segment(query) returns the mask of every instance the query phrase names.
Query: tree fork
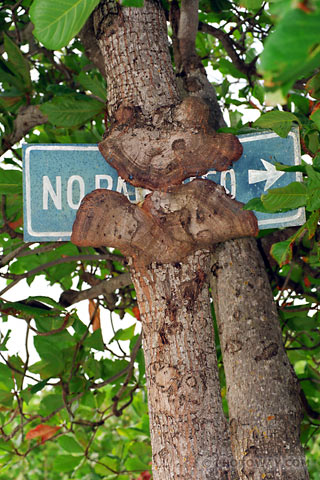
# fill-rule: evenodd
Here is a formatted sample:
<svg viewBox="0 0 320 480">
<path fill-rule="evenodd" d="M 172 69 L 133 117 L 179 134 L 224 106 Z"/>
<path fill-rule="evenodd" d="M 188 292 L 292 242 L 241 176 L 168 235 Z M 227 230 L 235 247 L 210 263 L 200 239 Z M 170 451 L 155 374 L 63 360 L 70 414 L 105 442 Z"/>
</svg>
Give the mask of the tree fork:
<svg viewBox="0 0 320 480">
<path fill-rule="evenodd" d="M 209 260 L 208 252 L 194 253 L 180 262 L 181 251 L 173 263 L 150 263 L 151 259 L 141 252 L 146 242 L 150 241 L 147 235 L 141 235 L 150 221 L 161 234 L 161 227 L 167 223 L 169 213 L 175 214 L 175 203 L 181 191 L 191 187 L 177 185 L 178 193 L 170 191 L 173 178 L 167 178 L 163 191 L 154 192 L 144 207 L 126 204 L 123 196 L 109 192 L 105 194 L 114 206 L 114 201 L 125 215 L 120 229 L 114 217 L 109 234 L 114 237 L 102 244 L 121 247 L 132 260 L 133 275 L 144 329 L 144 349 L 146 357 L 152 440 L 154 456 L 154 478 L 164 480 L 174 478 L 185 480 L 192 478 L 236 479 L 230 445 L 228 427 L 222 408 L 207 280 Z M 106 63 L 106 73 L 108 85 L 108 112 L 114 119 L 101 148 L 116 135 L 120 143 L 126 134 L 151 131 L 157 135 L 180 128 L 179 135 L 187 136 L 184 130 L 193 130 L 194 137 L 205 135 L 210 128 L 205 118 L 206 110 L 196 98 L 191 104 L 201 105 L 200 125 L 195 124 L 194 111 L 184 107 L 175 114 L 175 108 L 179 101 L 168 51 L 165 18 L 158 2 L 147 1 L 142 9 L 131 8 L 121 9 L 118 4 L 104 1 L 98 6 L 94 22 L 101 51 Z M 85 198 L 80 209 L 74 226 L 72 239 L 76 244 L 90 234 L 92 222 L 104 220 L 102 212 L 109 212 L 98 190 Z M 185 222 L 179 213 L 170 228 L 174 232 L 177 224 L 181 236 L 201 237 L 208 235 L 201 225 L 203 219 L 197 205 L 192 218 L 185 204 L 179 209 L 186 212 Z M 226 148 L 228 164 L 241 156 L 241 149 Z M 217 187 L 217 200 L 224 195 L 235 214 L 239 206 Z M 256 221 L 251 213 L 249 224 L 252 235 L 256 233 Z M 108 229 L 101 224 L 93 232 L 108 235 Z M 128 157 L 131 149 L 125 151 L 124 165 L 129 165 Z M 233 137 L 227 136 L 233 144 L 239 147 L 239 142 Z M 140 235 L 140 249 L 134 244 Z M 117 157 L 114 167 L 121 162 Z M 163 254 L 158 247 L 156 255 Z M 206 181 L 199 181 L 201 185 L 207 185 Z M 156 170 L 155 178 L 160 176 Z M 139 147 L 139 135 L 136 142 Z M 216 135 L 210 130 L 209 135 Z"/>
</svg>

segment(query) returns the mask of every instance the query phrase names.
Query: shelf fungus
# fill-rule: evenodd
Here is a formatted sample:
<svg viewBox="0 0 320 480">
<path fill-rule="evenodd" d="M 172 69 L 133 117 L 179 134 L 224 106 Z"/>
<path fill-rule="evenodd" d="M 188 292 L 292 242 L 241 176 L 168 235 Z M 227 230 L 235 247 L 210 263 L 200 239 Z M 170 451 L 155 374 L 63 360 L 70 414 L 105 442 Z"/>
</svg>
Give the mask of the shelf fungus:
<svg viewBox="0 0 320 480">
<path fill-rule="evenodd" d="M 201 249 L 211 249 L 214 244 L 235 238 L 258 235 L 257 220 L 253 212 L 242 210 L 243 204 L 231 198 L 222 187 L 209 180 L 196 179 L 188 183 L 170 187 L 165 191 L 156 191 L 149 194 L 142 205 L 133 204 L 122 194 L 104 189 L 96 190 L 85 196 L 81 204 L 73 228 L 71 241 L 78 246 L 106 246 L 119 248 L 124 255 L 131 257 L 138 263 L 149 264 L 153 262 L 166 263 L 181 261 L 190 254 Z"/>
<path fill-rule="evenodd" d="M 139 115 L 133 107 L 121 105 L 115 115 L 116 122 L 106 138 L 99 144 L 99 148 L 106 161 L 117 170 L 118 174 L 132 185 L 152 190 L 166 189 L 168 185 L 179 185 L 184 180 L 190 177 L 204 175 L 208 170 L 213 169 L 220 171 L 226 170 L 242 155 L 242 146 L 237 137 L 227 133 L 216 133 L 209 125 L 209 107 L 204 101 L 196 97 L 187 97 L 182 103 L 170 111 L 170 119 L 163 119 L 160 126 L 149 126 L 139 125 Z"/>
</svg>

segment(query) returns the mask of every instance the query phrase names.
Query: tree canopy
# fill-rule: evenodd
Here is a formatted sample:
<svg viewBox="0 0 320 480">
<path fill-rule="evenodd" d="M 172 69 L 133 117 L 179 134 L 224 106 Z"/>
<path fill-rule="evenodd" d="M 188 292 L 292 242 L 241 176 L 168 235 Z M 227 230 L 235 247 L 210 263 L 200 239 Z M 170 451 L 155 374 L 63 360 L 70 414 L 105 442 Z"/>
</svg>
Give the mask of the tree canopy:
<svg viewBox="0 0 320 480">
<path fill-rule="evenodd" d="M 139 325 L 140 315 L 126 260 L 120 251 L 111 248 L 78 247 L 69 242 L 25 243 L 23 239 L 22 186 L 22 143 L 99 143 L 109 121 L 105 107 L 107 87 L 99 56 L 94 54 L 87 20 L 99 0 L 9 0 L 0 4 L 0 114 L 1 142 L 0 189 L 1 197 L 0 230 L 1 323 L 10 322 L 9 334 L 0 335 L 0 479 L 78 478 L 92 480 L 103 478 L 125 480 L 150 478 L 151 453 L 141 337 L 134 326 L 114 330 L 109 339 L 102 336 L 100 324 L 109 322 L 113 328 L 113 315 L 129 316 Z M 303 226 L 260 231 L 258 240 L 278 310 L 286 351 L 302 387 L 301 400 L 305 411 L 300 437 L 306 451 L 310 478 L 320 480 L 320 372 L 320 273 L 320 52 L 319 47 L 320 1 L 306 0 L 298 3 L 288 0 L 265 2 L 258 0 L 200 0 L 196 50 L 204 66 L 211 72 L 216 93 L 228 125 L 218 130 L 236 135 L 269 129 L 285 138 L 294 126 L 299 129 L 302 159 L 300 166 L 277 165 L 278 171 L 300 171 L 304 181 L 273 189 L 245 205 L 248 210 L 276 213 L 300 207 L 306 208 L 306 222 Z M 21 298 L 21 282 L 26 280 L 29 286 L 38 277 L 61 288 L 60 299 L 41 296 Z M 177 34 L 175 20 L 179 2 L 162 0 L 167 19 L 172 59 Z M 26 325 L 25 352 L 9 352 L 6 344 L 14 337 L 22 322 Z M 218 333 L 216 338 L 223 405 L 227 416 L 226 386 Z M 89 324 L 78 313 L 76 304 L 86 300 L 90 314 Z M 122 7 L 141 7 L 144 0 L 122 0 Z M 40 358 L 34 364 L 29 353 L 31 340 Z M 15 291 L 16 301 L 8 301 L 8 290 Z"/>
</svg>

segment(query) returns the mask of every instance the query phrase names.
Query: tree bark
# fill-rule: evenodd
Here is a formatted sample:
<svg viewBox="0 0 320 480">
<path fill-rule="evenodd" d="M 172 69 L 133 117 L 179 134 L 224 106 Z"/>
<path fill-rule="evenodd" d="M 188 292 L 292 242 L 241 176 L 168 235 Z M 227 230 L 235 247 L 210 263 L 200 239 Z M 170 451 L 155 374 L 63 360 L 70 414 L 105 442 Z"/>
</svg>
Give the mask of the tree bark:
<svg viewBox="0 0 320 480">
<path fill-rule="evenodd" d="M 299 437 L 299 428 L 302 417 L 301 406 L 299 400 L 299 383 L 290 364 L 283 346 L 281 331 L 276 308 L 265 268 L 254 239 L 240 239 L 228 241 L 218 246 L 214 252 L 211 283 L 223 357 L 227 386 L 227 395 L 232 447 L 240 479 L 256 480 L 261 479 L 301 480 L 309 478 Z"/>
<path fill-rule="evenodd" d="M 228 425 L 223 412 L 221 398 L 207 279 L 210 259 L 208 251 L 199 251 L 180 262 L 147 264 L 138 254 L 132 256 L 132 274 L 143 326 L 152 449 L 153 453 L 153 479 L 160 480 L 196 478 L 200 480 L 211 479 L 237 480 L 237 476 L 232 459 Z M 108 113 L 111 118 L 111 135 L 115 129 L 123 135 L 134 128 L 153 132 L 173 128 L 172 110 L 180 101 L 169 56 L 165 18 L 159 2 L 146 0 L 143 8 L 121 8 L 117 2 L 104 1 L 99 4 L 94 17 L 95 32 L 105 61 L 108 90 Z M 144 215 L 136 207 L 123 205 L 126 210 L 134 208 L 135 215 Z M 124 241 L 116 227 L 118 240 Z M 140 238 L 141 245 L 150 239 Z M 127 229 L 132 230 L 129 221 Z"/>
<path fill-rule="evenodd" d="M 222 410 L 209 304 L 207 278 L 209 261 L 207 252 L 198 252 L 176 262 L 151 263 L 128 251 L 131 257 L 133 277 L 144 330 L 144 349 L 145 353 L 153 454 L 153 470 L 155 480 L 180 479 L 237 479 L 229 441 L 229 433 Z M 213 284 L 226 365 L 234 454 L 238 461 L 238 471 L 240 479 L 305 479 L 307 475 L 298 436 L 299 411 L 296 386 L 284 353 L 267 278 L 252 242 L 245 240 L 237 243 L 229 242 L 220 245 L 215 254 L 216 278 Z M 124 165 L 131 163 L 124 139 L 148 131 L 146 144 L 161 138 L 161 132 L 177 128 L 176 106 L 180 101 L 168 53 L 165 20 L 158 2 L 154 0 L 145 1 L 143 9 L 123 8 L 116 2 L 105 0 L 98 5 L 94 18 L 95 32 L 105 62 L 108 87 L 108 113 L 111 119 L 109 131 L 101 148 L 110 164 L 124 156 Z M 215 128 L 223 123 L 222 114 L 218 111 L 216 98 L 200 64 L 195 61 L 194 50 L 191 62 L 185 50 L 180 72 L 186 94 L 201 97 L 206 104 L 213 104 L 206 127 Z M 249 277 L 251 273 L 250 266 L 259 272 L 252 285 L 249 278 L 242 277 L 242 263 L 237 264 L 237 255 L 242 259 Z M 202 123 L 194 125 L 190 115 L 191 125 L 179 124 L 180 134 L 185 129 L 194 129 L 194 135 L 203 130 Z M 239 284 L 247 296 L 241 303 L 232 288 L 232 280 Z M 246 319 L 237 329 L 228 326 L 234 314 Z M 286 459 L 297 460 L 301 461 L 298 467 L 283 467 Z M 110 152 L 110 143 L 114 151 L 122 140 L 122 151 L 113 158 Z M 152 151 L 146 150 L 146 158 L 150 153 L 150 164 L 159 152 L 152 146 Z M 267 326 L 267 334 L 256 320 L 259 316 Z M 234 361 L 238 350 L 242 359 L 244 367 Z M 186 40 L 181 30 L 177 34 L 182 45 Z M 161 184 L 162 196 L 166 194 L 166 182 Z M 269 396 L 267 388 L 269 379 L 273 389 Z M 250 317 L 247 310 L 250 305 L 255 315 Z M 185 13 L 192 4 L 184 1 Z M 281 464 L 274 468 L 274 462 L 279 460 L 281 454 Z M 194 22 L 189 24 L 190 31 L 195 31 Z M 230 340 L 227 332 L 237 332 Z M 156 181 L 150 187 L 158 190 Z M 278 407 L 285 398 L 284 408 Z M 119 232 L 116 224 L 113 236 Z M 183 19 L 188 25 L 188 14 Z M 132 222 L 128 222 L 128 235 L 130 228 Z M 127 179 L 134 179 L 131 172 Z M 122 235 L 117 237 L 124 243 Z"/>
<path fill-rule="evenodd" d="M 174 264 L 152 264 L 149 268 L 133 263 L 131 270 L 143 324 L 143 345 L 145 358 L 153 461 L 153 480 L 226 479 L 237 479 L 230 446 L 228 426 L 222 408 L 213 328 L 210 307 L 207 277 L 210 267 L 210 259 L 207 251 L 199 251 L 184 262 L 178 262 Z"/>
</svg>

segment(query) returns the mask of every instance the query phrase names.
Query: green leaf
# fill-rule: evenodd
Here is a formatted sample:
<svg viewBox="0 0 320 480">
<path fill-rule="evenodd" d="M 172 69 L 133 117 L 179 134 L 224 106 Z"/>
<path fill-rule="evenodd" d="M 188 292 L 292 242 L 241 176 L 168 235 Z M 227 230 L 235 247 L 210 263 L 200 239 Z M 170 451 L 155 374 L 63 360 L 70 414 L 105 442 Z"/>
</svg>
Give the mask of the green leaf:
<svg viewBox="0 0 320 480">
<path fill-rule="evenodd" d="M 135 329 L 135 324 L 133 324 L 133 325 L 125 329 L 121 329 L 117 331 L 113 338 L 111 339 L 109 343 L 110 343 L 115 340 L 121 340 L 126 341 L 124 340 L 129 340 L 133 337 Z"/>
<path fill-rule="evenodd" d="M 48 383 L 49 379 L 44 379 L 46 380 L 43 380 L 34 385 L 30 388 L 30 392 L 33 394 L 37 393 L 37 392 L 42 390 L 46 385 Z"/>
<path fill-rule="evenodd" d="M 242 207 L 244 211 L 245 210 L 250 210 L 257 211 L 261 212 L 268 213 L 268 211 L 265 207 L 260 198 L 254 198 L 250 200 Z"/>
<path fill-rule="evenodd" d="M 26 88 L 31 88 L 30 68 L 28 62 L 16 44 L 6 35 L 4 35 L 4 44 L 5 50 L 8 56 L 8 66 L 14 75 L 17 75 L 21 77 L 25 83 Z"/>
<path fill-rule="evenodd" d="M 45 416 L 49 415 L 57 410 L 61 407 L 63 406 L 63 400 L 61 394 L 52 394 L 44 397 L 41 401 L 39 408 L 39 413 L 44 416 Z"/>
<path fill-rule="evenodd" d="M 253 126 L 263 128 L 267 128 L 271 129 L 281 137 L 283 138 L 287 137 L 288 133 L 289 133 L 292 126 L 292 122 L 296 121 L 296 122 L 300 123 L 299 119 L 293 114 L 289 112 L 275 110 L 275 111 L 268 112 L 260 116 L 253 124 Z"/>
<path fill-rule="evenodd" d="M 40 106 L 40 110 L 48 116 L 49 121 L 54 125 L 64 127 L 72 127 L 83 123 L 92 118 L 103 111 L 104 106 L 101 102 L 86 96 L 87 95 L 81 95 L 73 96 L 68 95 L 64 96 L 60 96 L 56 97 Z"/>
<path fill-rule="evenodd" d="M 305 228 L 307 228 L 308 232 L 308 238 L 311 239 L 315 234 L 317 230 L 318 224 L 320 217 L 320 209 L 312 213 L 305 224 Z"/>
<path fill-rule="evenodd" d="M 277 261 L 280 266 L 282 266 L 289 263 L 292 259 L 292 244 L 291 240 L 285 240 L 287 241 L 280 242 L 273 244 L 270 252 L 273 258 Z"/>
<path fill-rule="evenodd" d="M 267 194 L 263 194 L 261 197 L 264 207 L 270 212 L 275 212 L 288 209 L 294 209 L 305 205 L 307 200 L 307 190 L 305 184 L 298 182 L 293 182 L 285 187 L 283 187 L 269 190 Z"/>
<path fill-rule="evenodd" d="M 70 453 L 80 454 L 84 454 L 83 449 L 80 445 L 74 438 L 73 436 L 65 435 L 62 436 L 58 438 L 58 442 L 62 448 L 66 451 Z"/>
<path fill-rule="evenodd" d="M 306 88 L 309 93 L 313 98 L 320 99 L 320 73 L 318 73 L 315 75 L 307 82 L 306 87 Z"/>
<path fill-rule="evenodd" d="M 101 330 L 100 328 L 86 338 L 83 344 L 88 347 L 93 348 L 99 351 L 104 351 L 104 345 Z"/>
<path fill-rule="evenodd" d="M 53 470 L 57 472 L 69 472 L 73 470 L 79 465 L 82 460 L 82 456 L 63 455 L 59 455 L 54 459 L 53 466 Z"/>
<path fill-rule="evenodd" d="M 46 337 L 34 336 L 34 345 L 41 359 L 47 362 L 49 368 L 52 373 L 50 375 L 56 375 L 62 372 L 64 368 L 64 362 L 62 353 L 52 340 Z"/>
<path fill-rule="evenodd" d="M 245 7 L 247 9 L 252 11 L 253 10 L 258 10 L 261 6 L 263 2 L 261 1 L 263 0 L 241 0 L 241 6 Z"/>
<path fill-rule="evenodd" d="M 35 26 L 33 33 L 36 38 L 48 49 L 59 49 L 68 44 L 73 37 L 78 33 L 93 10 L 99 2 L 99 0 L 34 0 L 30 9 L 30 16 L 31 20 Z"/>
<path fill-rule="evenodd" d="M 0 389 L 0 405 L 2 405 L 6 407 L 10 407 L 12 406 L 13 398 L 13 394 L 7 391 Z"/>
<path fill-rule="evenodd" d="M 260 103 L 262 105 L 264 101 L 265 94 L 265 90 L 261 85 L 257 84 L 256 84 L 253 89 L 253 95 Z"/>
<path fill-rule="evenodd" d="M 307 208 L 310 212 L 319 209 L 320 209 L 320 173 L 315 170 L 312 166 L 308 165 L 306 168 L 308 176 L 307 189 L 307 195 L 308 199 L 307 204 Z"/>
<path fill-rule="evenodd" d="M 318 108 L 310 115 L 310 119 L 314 122 L 319 130 L 320 130 L 320 109 Z"/>
<path fill-rule="evenodd" d="M 5 389 L 6 390 L 10 392 L 14 387 L 14 382 L 12 378 L 12 372 L 11 370 L 6 364 L 0 363 L 0 381 Z"/>
<path fill-rule="evenodd" d="M 106 85 L 104 81 L 83 72 L 81 72 L 76 78 L 76 79 L 83 87 L 102 99 L 102 100 L 106 100 Z"/>
<path fill-rule="evenodd" d="M 220 70 L 222 74 L 226 74 L 231 75 L 235 78 L 244 78 L 246 74 L 244 74 L 237 69 L 233 64 L 233 63 L 228 60 L 222 57 L 219 61 L 219 70 Z"/>
<path fill-rule="evenodd" d="M 275 162 L 275 164 L 276 170 L 280 171 L 291 172 L 301 172 L 306 173 L 306 166 L 304 165 L 296 165 L 292 166 L 281 164 L 283 163 Z"/>
<path fill-rule="evenodd" d="M 115 458 L 113 458 L 106 456 L 101 459 L 99 464 L 96 465 L 94 469 L 96 473 L 101 475 L 103 478 L 112 472 L 118 471 L 117 470 L 119 466 L 119 461 Z"/>
<path fill-rule="evenodd" d="M 139 459 L 140 458 L 130 458 L 125 462 L 125 466 L 127 470 L 132 471 L 145 471 L 149 469 L 149 468 L 148 464 L 147 464 Z"/>
<path fill-rule="evenodd" d="M 275 31 L 266 40 L 261 57 L 260 69 L 268 85 L 283 85 L 287 84 L 292 85 L 294 81 L 302 76 L 306 77 L 311 72 L 319 65 L 320 57 L 319 35 L 320 15 L 319 9 L 314 12 L 306 13 L 299 9 L 290 9 L 283 17 L 276 27 Z"/>
<path fill-rule="evenodd" d="M 18 170 L 8 170 L 0 169 L 0 190 L 1 194 L 8 194 L 12 193 L 14 194 L 22 192 L 22 172 Z"/>
</svg>

